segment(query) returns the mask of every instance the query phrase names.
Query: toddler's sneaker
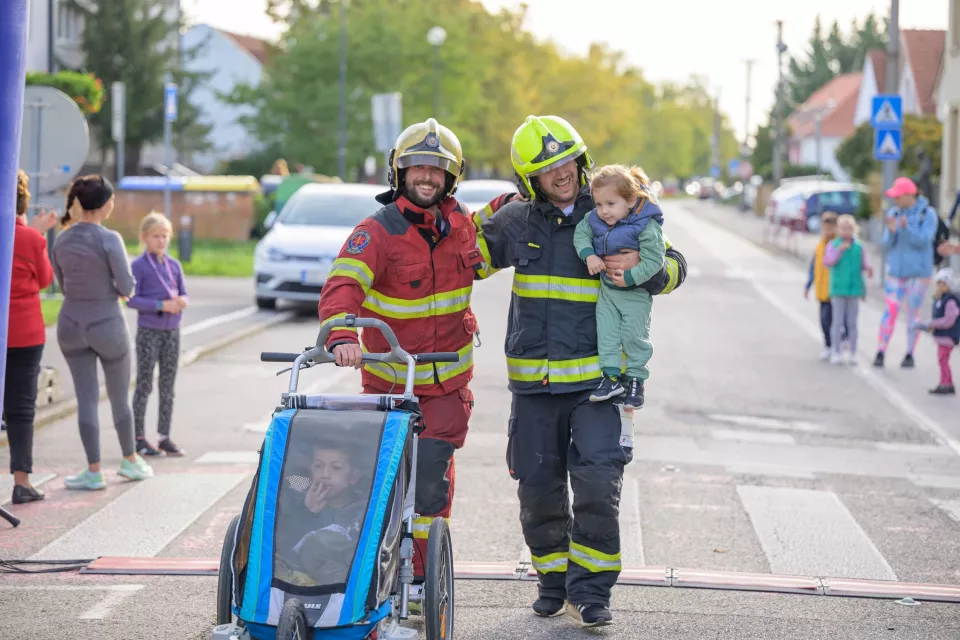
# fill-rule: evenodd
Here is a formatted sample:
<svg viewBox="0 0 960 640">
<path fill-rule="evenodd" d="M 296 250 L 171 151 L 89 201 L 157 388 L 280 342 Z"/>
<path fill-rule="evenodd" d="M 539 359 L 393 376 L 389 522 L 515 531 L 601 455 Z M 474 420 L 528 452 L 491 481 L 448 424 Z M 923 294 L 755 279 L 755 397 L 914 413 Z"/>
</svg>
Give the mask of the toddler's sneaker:
<svg viewBox="0 0 960 640">
<path fill-rule="evenodd" d="M 185 451 L 168 438 L 164 438 L 159 441 L 158 448 L 168 456 L 172 456 L 179 457 L 184 455 Z"/>
<path fill-rule="evenodd" d="M 823 361 L 829 361 L 832 353 L 832 351 L 830 348 L 826 348 L 821 352 L 820 356 L 820 360 Z"/>
<path fill-rule="evenodd" d="M 121 476 L 131 480 L 137 481 L 146 479 L 154 475 L 153 469 L 138 455 L 136 455 L 136 460 L 132 463 L 125 459 L 121 463 L 120 468 L 117 473 Z"/>
<path fill-rule="evenodd" d="M 938 386 L 928 392 L 934 395 L 956 395 L 956 389 L 954 385 L 938 385 Z"/>
<path fill-rule="evenodd" d="M 540 597 L 533 603 L 532 608 L 535 614 L 540 617 L 555 617 L 563 614 L 564 610 L 564 601 L 559 599 L 552 598 Z"/>
<path fill-rule="evenodd" d="M 908 353 L 905 356 L 901 363 L 901 368 L 915 368 L 915 363 L 913 355 Z"/>
<path fill-rule="evenodd" d="M 617 378 L 612 378 L 604 376 L 599 386 L 591 395 L 589 399 L 593 402 L 600 402 L 624 394 L 626 391 Z"/>
<path fill-rule="evenodd" d="M 72 476 L 68 476 L 64 478 L 64 484 L 67 489 L 78 490 L 102 490 L 106 488 L 106 485 L 102 471 L 94 473 L 88 469 Z"/>
<path fill-rule="evenodd" d="M 644 388 L 643 381 L 635 378 L 628 380 L 626 389 L 627 391 L 626 397 L 624 403 L 625 406 L 637 409 L 641 408 L 644 403 Z"/>
<path fill-rule="evenodd" d="M 880 351 L 876 355 L 873 365 L 875 367 L 880 368 L 884 367 L 885 361 L 885 357 L 884 352 Z"/>
<path fill-rule="evenodd" d="M 842 354 L 837 352 L 833 352 L 830 357 L 830 364 L 834 365 L 838 365 L 843 364 L 844 359 Z"/>
<path fill-rule="evenodd" d="M 858 362 L 856 353 L 852 352 L 847 352 L 846 358 L 846 362 L 848 365 L 855 366 Z"/>
<path fill-rule="evenodd" d="M 137 453 L 142 456 L 158 456 L 162 453 L 144 438 L 137 438 L 135 448 Z"/>
<path fill-rule="evenodd" d="M 567 610 L 570 615 L 581 622 L 582 627 L 593 627 L 606 626 L 612 624 L 613 617 L 609 608 L 596 605 L 574 605 L 570 604 Z"/>
</svg>

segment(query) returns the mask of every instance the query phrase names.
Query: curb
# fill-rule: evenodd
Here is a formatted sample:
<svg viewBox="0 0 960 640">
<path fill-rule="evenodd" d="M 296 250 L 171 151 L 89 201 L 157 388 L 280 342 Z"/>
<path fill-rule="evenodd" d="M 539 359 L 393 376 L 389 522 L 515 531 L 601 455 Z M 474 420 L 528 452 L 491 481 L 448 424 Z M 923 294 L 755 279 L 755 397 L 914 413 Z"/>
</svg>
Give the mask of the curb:
<svg viewBox="0 0 960 640">
<path fill-rule="evenodd" d="M 187 367 L 235 342 L 239 341 L 261 332 L 273 326 L 287 321 L 296 315 L 294 311 L 284 311 L 267 320 L 250 325 L 211 343 L 199 346 L 181 353 L 180 368 Z M 41 410 L 37 412 L 34 423 L 34 434 L 39 429 L 77 412 L 77 402 L 75 396 L 50 409 Z M 107 397 L 105 385 L 100 385 L 99 401 L 103 401 Z M 0 437 L 0 448 L 6 447 L 8 443 L 5 431 Z M 130 390 L 134 388 L 136 383 L 135 376 L 131 376 Z"/>
</svg>

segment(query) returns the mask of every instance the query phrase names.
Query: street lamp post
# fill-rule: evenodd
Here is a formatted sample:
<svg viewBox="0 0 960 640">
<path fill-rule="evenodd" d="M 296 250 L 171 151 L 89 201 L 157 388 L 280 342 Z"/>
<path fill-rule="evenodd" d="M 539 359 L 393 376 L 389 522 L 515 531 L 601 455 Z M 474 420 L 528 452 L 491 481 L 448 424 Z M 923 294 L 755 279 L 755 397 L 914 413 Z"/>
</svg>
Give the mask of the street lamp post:
<svg viewBox="0 0 960 640">
<path fill-rule="evenodd" d="M 339 129 L 338 160 L 338 173 L 341 180 L 346 181 L 347 141 L 346 85 L 347 79 L 347 53 L 346 8 L 347 0 L 339 0 Z"/>
<path fill-rule="evenodd" d="M 427 37 L 428 43 L 434 47 L 434 102 L 433 109 L 435 118 L 439 118 L 440 104 L 440 82 L 441 70 L 440 47 L 444 44 L 447 35 L 445 30 L 439 26 L 435 26 L 428 31 Z"/>
</svg>

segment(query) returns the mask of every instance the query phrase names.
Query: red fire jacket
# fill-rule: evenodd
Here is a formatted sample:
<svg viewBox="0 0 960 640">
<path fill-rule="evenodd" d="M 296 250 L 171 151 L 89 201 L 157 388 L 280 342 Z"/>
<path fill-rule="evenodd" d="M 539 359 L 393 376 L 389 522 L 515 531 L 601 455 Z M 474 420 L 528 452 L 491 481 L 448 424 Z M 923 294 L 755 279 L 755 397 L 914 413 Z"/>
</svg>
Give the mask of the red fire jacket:
<svg viewBox="0 0 960 640">
<path fill-rule="evenodd" d="M 448 394 L 466 385 L 473 376 L 473 339 L 478 323 L 469 306 L 475 272 L 483 261 L 476 243 L 476 230 L 469 216 L 452 197 L 440 203 L 442 222 L 436 225 L 434 216 L 401 197 L 362 222 L 346 242 L 332 268 L 322 293 L 319 308 L 321 322 L 351 314 L 383 320 L 393 329 L 402 348 L 409 353 L 458 352 L 461 359 L 456 363 L 427 363 L 416 366 L 415 391 L 418 396 L 436 396 Z M 382 392 L 402 392 L 406 372 L 404 364 L 388 366 L 377 363 L 363 365 L 362 384 Z M 362 332 L 362 346 L 368 352 L 387 352 L 389 347 L 379 330 L 369 329 Z M 330 333 L 326 348 L 342 342 L 357 342 L 357 330 L 336 329 Z"/>
</svg>

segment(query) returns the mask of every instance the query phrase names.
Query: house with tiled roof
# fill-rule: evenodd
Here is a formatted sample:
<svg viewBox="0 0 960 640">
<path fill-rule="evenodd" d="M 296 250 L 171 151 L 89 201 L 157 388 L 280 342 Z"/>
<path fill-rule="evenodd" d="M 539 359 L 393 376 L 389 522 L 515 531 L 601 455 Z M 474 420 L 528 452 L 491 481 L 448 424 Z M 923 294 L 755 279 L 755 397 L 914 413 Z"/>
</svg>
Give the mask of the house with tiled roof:
<svg viewBox="0 0 960 640">
<path fill-rule="evenodd" d="M 208 79 L 191 92 L 190 101 L 202 112 L 201 120 L 212 127 L 206 139 L 211 148 L 181 161 L 201 172 L 213 173 L 221 162 L 246 156 L 256 149 L 257 143 L 241 123 L 242 117 L 253 113 L 252 107 L 226 104 L 219 96 L 229 94 L 240 84 L 259 85 L 263 66 L 269 57 L 269 45 L 262 40 L 249 36 L 233 33 L 199 23 L 187 30 L 183 36 L 183 47 L 185 51 L 195 50 L 195 55 L 183 63 L 189 71 L 208 74 Z"/>
<path fill-rule="evenodd" d="M 939 67 L 943 58 L 946 32 L 942 30 L 926 30 L 906 29 L 901 31 L 899 75 L 900 81 L 896 91 L 888 91 L 886 85 L 886 52 L 879 50 L 870 51 L 866 57 L 863 70 L 863 79 L 858 98 L 854 122 L 858 126 L 870 120 L 873 96 L 883 93 L 899 93 L 903 99 L 904 113 L 918 115 L 932 115 L 936 113 L 936 102 L 935 87 Z"/>
<path fill-rule="evenodd" d="M 943 136 L 941 164 L 940 199 L 942 213 L 949 215 L 954 203 L 960 195 L 960 0 L 949 0 L 949 25 L 944 44 L 944 55 L 938 68 L 934 92 L 938 116 L 943 124 Z M 954 230 L 960 232 L 960 209 L 953 222 Z"/>
<path fill-rule="evenodd" d="M 836 180 L 849 180 L 848 172 L 837 162 L 835 154 L 842 141 L 854 132 L 855 128 L 853 121 L 863 73 L 858 72 L 837 76 L 817 91 L 787 119 L 789 134 L 788 159 L 791 164 L 817 166 L 825 173 L 831 174 Z"/>
</svg>

